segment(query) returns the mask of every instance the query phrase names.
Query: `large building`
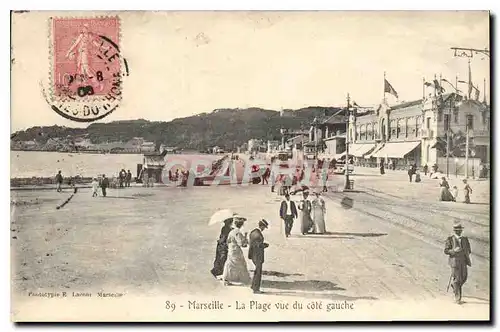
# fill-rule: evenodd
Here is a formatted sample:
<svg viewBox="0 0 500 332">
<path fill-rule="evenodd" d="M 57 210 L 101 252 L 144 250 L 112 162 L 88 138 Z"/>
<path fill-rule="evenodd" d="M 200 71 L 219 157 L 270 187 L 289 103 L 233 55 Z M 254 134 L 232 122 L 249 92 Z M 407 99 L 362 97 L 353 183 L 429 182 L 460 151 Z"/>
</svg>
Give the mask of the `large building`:
<svg viewBox="0 0 500 332">
<path fill-rule="evenodd" d="M 349 124 L 349 137 L 350 145 L 349 154 L 354 156 L 357 164 L 375 166 L 383 162 L 387 164 L 395 164 L 397 168 L 406 168 L 409 164 L 426 165 L 430 166 L 437 164 L 442 171 L 451 168 L 453 173 L 465 174 L 466 137 L 467 129 L 469 133 L 469 171 L 479 168 L 479 163 L 488 164 L 490 159 L 489 153 L 490 135 L 490 107 L 484 103 L 473 100 L 464 100 L 462 96 L 454 93 L 444 95 L 432 96 L 423 100 L 417 100 L 392 106 L 382 103 L 377 109 L 351 117 Z M 446 138 L 448 134 L 450 138 L 449 153 L 449 158 L 446 158 Z"/>
</svg>

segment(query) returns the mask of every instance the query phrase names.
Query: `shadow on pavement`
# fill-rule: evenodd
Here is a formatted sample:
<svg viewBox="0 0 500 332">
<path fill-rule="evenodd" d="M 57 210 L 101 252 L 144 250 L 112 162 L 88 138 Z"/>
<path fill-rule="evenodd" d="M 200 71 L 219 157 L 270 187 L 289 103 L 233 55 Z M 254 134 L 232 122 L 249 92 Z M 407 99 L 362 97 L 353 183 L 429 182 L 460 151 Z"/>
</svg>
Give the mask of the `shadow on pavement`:
<svg viewBox="0 0 500 332">
<path fill-rule="evenodd" d="M 329 281 L 312 280 L 298 281 L 282 281 L 266 280 L 262 280 L 262 288 L 269 288 L 287 290 L 313 291 L 324 291 L 341 290 L 345 290 L 344 288 L 340 287 L 333 283 Z"/>
<path fill-rule="evenodd" d="M 389 235 L 386 233 L 360 233 L 342 232 L 327 232 L 324 234 L 339 235 L 343 236 L 366 237 L 377 237 Z"/>
<path fill-rule="evenodd" d="M 286 273 L 275 271 L 264 271 L 263 270 L 262 275 L 267 276 L 281 277 L 282 278 L 293 276 L 303 276 L 303 274 L 297 273 Z M 255 270 L 250 270 L 251 273 L 255 272 L 253 271 Z"/>
<path fill-rule="evenodd" d="M 106 196 L 105 198 L 123 199 L 138 199 L 135 197 L 119 196 Z"/>
<path fill-rule="evenodd" d="M 328 239 L 354 239 L 354 237 L 350 236 L 345 236 L 329 235 L 329 233 L 324 233 L 326 234 L 316 234 L 296 235 L 291 235 L 291 237 L 296 238 L 304 239 L 308 238 L 315 239 L 323 239 L 321 238 Z"/>
<path fill-rule="evenodd" d="M 489 305 L 490 303 L 491 302 L 487 299 L 479 297 L 471 296 L 463 296 L 464 301 L 462 301 L 466 304 L 485 304 Z M 479 301 L 469 301 L 469 299 L 474 299 Z"/>
</svg>

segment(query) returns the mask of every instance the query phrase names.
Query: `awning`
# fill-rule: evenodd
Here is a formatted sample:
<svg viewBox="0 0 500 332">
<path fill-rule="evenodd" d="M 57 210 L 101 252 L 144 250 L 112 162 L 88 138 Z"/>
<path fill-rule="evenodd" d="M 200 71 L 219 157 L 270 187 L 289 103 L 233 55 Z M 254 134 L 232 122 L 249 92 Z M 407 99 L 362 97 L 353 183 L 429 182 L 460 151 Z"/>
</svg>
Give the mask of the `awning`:
<svg viewBox="0 0 500 332">
<path fill-rule="evenodd" d="M 365 154 L 372 150 L 374 147 L 375 149 L 375 144 L 353 144 L 350 146 L 349 153 L 356 157 L 361 157 Z"/>
<path fill-rule="evenodd" d="M 392 142 L 390 143 L 386 143 L 383 148 L 382 148 L 371 156 L 374 157 L 378 157 L 382 158 L 386 157 L 393 158 L 403 158 L 407 154 L 415 149 L 421 142 Z"/>
<path fill-rule="evenodd" d="M 369 159 L 373 157 L 376 157 L 374 156 L 382 147 L 383 149 L 383 145 L 379 145 L 370 153 L 365 155 L 364 157 L 365 159 Z"/>
</svg>

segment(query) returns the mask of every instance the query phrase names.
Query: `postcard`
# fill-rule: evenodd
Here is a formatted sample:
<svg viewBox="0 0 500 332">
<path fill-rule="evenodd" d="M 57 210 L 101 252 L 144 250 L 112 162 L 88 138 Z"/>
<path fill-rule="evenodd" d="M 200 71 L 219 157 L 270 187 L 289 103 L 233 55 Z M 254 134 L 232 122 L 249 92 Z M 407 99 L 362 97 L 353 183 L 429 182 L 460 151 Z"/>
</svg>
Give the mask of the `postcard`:
<svg viewBox="0 0 500 332">
<path fill-rule="evenodd" d="M 491 300 L 490 171 L 490 12 L 484 11 L 97 11 L 15 11 L 11 13 L 11 133 L 10 169 L 11 321 L 20 322 L 236 322 L 489 321 Z"/>
</svg>

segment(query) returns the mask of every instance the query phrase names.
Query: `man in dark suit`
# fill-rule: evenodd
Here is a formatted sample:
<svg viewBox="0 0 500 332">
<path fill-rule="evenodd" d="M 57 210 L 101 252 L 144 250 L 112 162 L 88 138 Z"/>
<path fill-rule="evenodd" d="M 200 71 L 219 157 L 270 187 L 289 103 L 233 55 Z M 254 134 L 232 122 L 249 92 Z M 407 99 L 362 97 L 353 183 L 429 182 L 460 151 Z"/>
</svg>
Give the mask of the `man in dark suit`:
<svg viewBox="0 0 500 332">
<path fill-rule="evenodd" d="M 251 232 L 249 236 L 249 245 L 248 258 L 253 262 L 255 266 L 255 270 L 253 278 L 251 287 L 254 293 L 257 294 L 263 293 L 260 290 L 261 281 L 262 277 L 262 269 L 264 261 L 264 251 L 269 245 L 266 243 L 264 243 L 264 238 L 262 232 L 268 227 L 268 223 L 264 218 L 259 221 L 258 227 Z"/>
<path fill-rule="evenodd" d="M 462 236 L 463 228 L 460 223 L 455 223 L 453 227 L 454 234 L 450 236 L 446 239 L 444 253 L 449 256 L 449 263 L 451 270 L 450 282 L 454 292 L 455 302 L 462 305 L 462 287 L 467 280 L 467 266 L 471 266 L 471 262 L 470 258 L 471 250 L 469 241 L 467 237 Z"/>
<path fill-rule="evenodd" d="M 293 226 L 294 219 L 298 217 L 296 206 L 294 202 L 290 200 L 290 196 L 288 192 L 285 195 L 285 200 L 282 201 L 280 208 L 280 215 L 281 219 L 283 219 L 285 226 L 285 236 L 288 237 L 290 236 L 291 230 Z"/>
<path fill-rule="evenodd" d="M 109 179 L 103 173 L 102 177 L 101 184 L 102 193 L 103 197 L 106 197 L 106 190 L 109 186 Z"/>
</svg>

